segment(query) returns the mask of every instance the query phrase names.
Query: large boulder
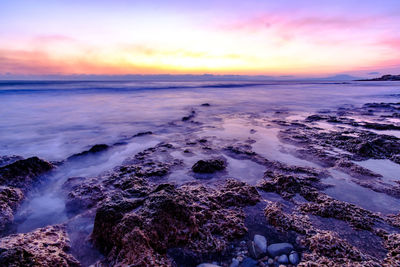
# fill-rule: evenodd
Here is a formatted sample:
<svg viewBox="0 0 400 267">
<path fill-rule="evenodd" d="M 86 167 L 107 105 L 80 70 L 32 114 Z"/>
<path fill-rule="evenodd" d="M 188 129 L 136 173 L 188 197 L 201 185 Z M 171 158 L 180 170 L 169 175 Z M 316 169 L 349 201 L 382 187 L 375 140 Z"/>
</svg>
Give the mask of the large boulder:
<svg viewBox="0 0 400 267">
<path fill-rule="evenodd" d="M 197 184 L 187 184 L 179 187 L 169 184 L 162 184 L 154 188 L 152 192 L 145 197 L 132 199 L 122 199 L 104 204 L 97 210 L 92 238 L 99 249 L 106 254 L 110 263 L 115 266 L 172 266 L 172 260 L 166 256 L 168 249 L 179 247 L 197 253 L 223 252 L 227 248 L 230 241 L 243 236 L 247 230 L 244 224 L 244 214 L 240 207 L 255 204 L 260 198 L 255 188 L 238 181 L 231 180 L 219 189 L 214 189 Z"/>
</svg>

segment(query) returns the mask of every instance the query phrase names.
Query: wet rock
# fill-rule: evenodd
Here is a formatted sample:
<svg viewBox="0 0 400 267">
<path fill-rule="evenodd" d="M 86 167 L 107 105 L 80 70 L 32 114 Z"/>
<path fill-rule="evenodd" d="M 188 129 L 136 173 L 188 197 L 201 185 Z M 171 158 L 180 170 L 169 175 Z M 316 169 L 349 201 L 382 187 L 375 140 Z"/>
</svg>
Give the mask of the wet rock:
<svg viewBox="0 0 400 267">
<path fill-rule="evenodd" d="M 312 228 L 311 223 L 308 216 L 303 214 L 298 214 L 297 212 L 293 212 L 290 214 L 283 212 L 282 208 L 282 204 L 275 202 L 268 204 L 264 211 L 267 219 L 270 224 L 276 227 L 279 231 L 285 232 L 291 230 L 295 231 L 302 234 L 306 234 Z"/>
<path fill-rule="evenodd" d="M 253 241 L 249 241 L 248 244 L 248 249 L 249 255 L 253 258 L 258 259 L 262 257 L 262 255 L 256 247 L 254 242 Z"/>
<path fill-rule="evenodd" d="M 294 251 L 292 251 L 289 256 L 289 260 L 291 264 L 296 265 L 300 262 L 300 259 L 298 253 Z"/>
<path fill-rule="evenodd" d="M 39 176 L 49 171 L 55 167 L 48 162 L 40 159 L 36 157 L 32 157 L 27 159 L 17 161 L 11 164 L 1 167 L 0 168 L 0 185 L 16 187 L 21 189 L 23 191 L 27 191 L 32 187 L 34 183 L 38 181 Z"/>
<path fill-rule="evenodd" d="M 68 253 L 69 248 L 69 241 L 64 226 L 55 225 L 39 229 L 29 233 L 11 235 L 0 239 L 0 266 L 33 266 L 37 267 L 42 266 L 80 266 L 79 262 L 74 257 Z"/>
<path fill-rule="evenodd" d="M 283 254 L 289 254 L 293 249 L 293 245 L 289 243 L 276 243 L 268 246 L 268 253 L 273 257 L 279 256 Z"/>
<path fill-rule="evenodd" d="M 361 229 L 371 230 L 375 222 L 376 217 L 373 213 L 369 211 L 348 203 L 336 200 L 320 192 L 314 202 L 304 203 L 299 206 L 299 210 L 323 217 L 334 218 L 348 222 L 355 227 Z"/>
<path fill-rule="evenodd" d="M 334 262 L 337 264 L 343 264 L 351 262 L 356 262 L 361 263 L 365 261 L 372 260 L 372 258 L 364 254 L 344 240 L 338 237 L 336 234 L 329 231 L 320 231 L 320 232 L 312 236 L 306 240 L 306 242 L 310 249 L 312 253 L 316 257 L 327 258 Z M 308 254 L 306 258 L 311 257 Z"/>
<path fill-rule="evenodd" d="M 200 160 L 193 165 L 192 167 L 192 171 L 196 173 L 214 173 L 218 171 L 224 170 L 226 168 L 226 164 L 225 160 L 221 159 L 210 159 L 208 160 Z"/>
<path fill-rule="evenodd" d="M 278 263 L 283 264 L 289 264 L 289 260 L 287 255 L 286 254 L 282 254 L 284 255 L 279 256 L 278 261 Z"/>
<path fill-rule="evenodd" d="M 90 155 L 99 154 L 97 153 L 103 152 L 109 149 L 110 148 L 108 145 L 104 144 L 97 144 L 93 146 L 89 149 L 90 150 L 84 151 L 80 153 L 75 154 L 67 158 L 69 159 L 66 160 L 73 160 L 77 159 Z"/>
<path fill-rule="evenodd" d="M 261 235 L 255 234 L 257 235 L 254 235 L 253 241 L 255 245 L 255 247 L 261 254 L 265 254 L 267 251 L 267 241 L 265 237 Z"/>
<path fill-rule="evenodd" d="M 147 132 L 140 132 L 132 136 L 132 138 L 140 137 L 143 136 L 147 135 L 151 135 L 154 133 L 150 131 L 145 131 Z"/>
<path fill-rule="evenodd" d="M 23 157 L 14 155 L 10 156 L 0 156 L 0 167 L 2 167 L 13 163 L 20 160 L 23 160 Z"/>
<path fill-rule="evenodd" d="M 382 130 L 399 130 L 400 128 L 400 126 L 398 126 L 391 124 L 372 123 L 367 122 L 363 122 L 362 126 L 367 129 Z"/>
<path fill-rule="evenodd" d="M 148 265 L 157 266 L 172 266 L 171 259 L 166 256 L 167 248 L 180 247 L 198 253 L 222 252 L 226 250 L 230 241 L 243 236 L 247 230 L 244 224 L 244 214 L 240 207 L 246 205 L 251 205 L 256 197 L 251 194 L 255 190 L 239 191 L 245 185 L 240 182 L 230 182 L 218 189 L 214 189 L 191 183 L 178 187 L 168 184 L 162 184 L 154 188 L 146 197 L 134 200 L 120 199 L 105 203 L 97 210 L 92 237 L 97 247 L 107 255 L 107 259 L 114 265 L 119 266 L 123 265 L 144 266 Z"/>
<path fill-rule="evenodd" d="M 255 260 L 249 257 L 247 258 L 246 258 L 241 262 L 240 267 L 257 267 L 258 265 L 258 261 Z"/>
<path fill-rule="evenodd" d="M 188 121 L 194 118 L 196 113 L 193 109 L 190 114 L 190 115 L 182 117 L 182 121 Z"/>
<path fill-rule="evenodd" d="M 388 252 L 386 257 L 384 261 L 386 267 L 387 266 L 400 266 L 400 234 L 396 233 L 395 234 L 391 234 L 387 235 L 384 236 L 385 242 L 385 247 L 387 248 Z"/>
<path fill-rule="evenodd" d="M 14 218 L 14 213 L 19 206 L 22 201 L 24 197 L 24 196 L 21 190 L 17 188 L 10 187 L 4 186 L 0 186 L 0 231 L 4 230 L 8 224 L 12 222 Z"/>
</svg>

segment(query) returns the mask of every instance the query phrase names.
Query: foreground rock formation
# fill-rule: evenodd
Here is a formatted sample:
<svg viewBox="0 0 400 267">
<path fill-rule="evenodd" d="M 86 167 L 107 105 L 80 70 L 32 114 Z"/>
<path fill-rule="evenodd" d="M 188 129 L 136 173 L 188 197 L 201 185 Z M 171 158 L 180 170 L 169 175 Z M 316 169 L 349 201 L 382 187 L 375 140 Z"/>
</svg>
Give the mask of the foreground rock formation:
<svg viewBox="0 0 400 267">
<path fill-rule="evenodd" d="M 30 266 L 34 267 L 45 266 L 81 266 L 77 260 L 74 257 L 67 253 L 69 249 L 69 240 L 64 227 L 59 225 L 42 228 L 26 234 L 19 234 L 7 236 L 0 239 L 0 266 Z"/>
<path fill-rule="evenodd" d="M 36 157 L 25 159 L 19 157 L 7 158 L 7 165 L 0 167 L 0 232 L 4 230 L 13 220 L 15 211 L 19 207 L 27 192 L 33 187 L 35 183 L 39 182 L 39 177 L 43 174 L 51 170 L 54 166 L 47 162 Z"/>
</svg>

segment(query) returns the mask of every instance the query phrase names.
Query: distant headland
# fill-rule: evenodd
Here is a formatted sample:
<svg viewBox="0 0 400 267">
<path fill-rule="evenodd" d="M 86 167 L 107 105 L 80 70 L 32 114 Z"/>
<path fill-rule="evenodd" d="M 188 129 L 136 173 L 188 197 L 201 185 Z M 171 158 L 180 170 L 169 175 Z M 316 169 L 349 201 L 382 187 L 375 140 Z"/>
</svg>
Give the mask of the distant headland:
<svg viewBox="0 0 400 267">
<path fill-rule="evenodd" d="M 366 79 L 356 80 L 359 81 L 400 81 L 400 75 L 396 75 L 386 74 L 388 75 L 384 75 L 378 78 Z"/>
</svg>

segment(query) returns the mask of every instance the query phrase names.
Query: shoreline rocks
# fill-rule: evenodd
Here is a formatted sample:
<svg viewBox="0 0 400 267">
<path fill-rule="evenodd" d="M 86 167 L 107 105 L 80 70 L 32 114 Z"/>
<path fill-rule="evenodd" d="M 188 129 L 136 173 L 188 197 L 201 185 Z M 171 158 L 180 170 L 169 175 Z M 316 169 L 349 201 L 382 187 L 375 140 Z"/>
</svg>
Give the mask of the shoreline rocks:
<svg viewBox="0 0 400 267">
<path fill-rule="evenodd" d="M 195 163 L 192 167 L 192 171 L 196 173 L 209 174 L 215 173 L 215 172 L 224 170 L 226 167 L 226 162 L 224 159 L 220 158 L 218 159 L 200 160 Z"/>
<path fill-rule="evenodd" d="M 64 266 L 77 267 L 81 266 L 80 264 L 72 255 L 68 254 L 69 248 L 69 240 L 64 226 L 57 225 L 56 225 L 38 229 L 32 232 L 24 234 L 16 234 L 7 236 L 0 239 L 0 266 L 31 266 L 35 267 L 46 266 Z"/>
</svg>

